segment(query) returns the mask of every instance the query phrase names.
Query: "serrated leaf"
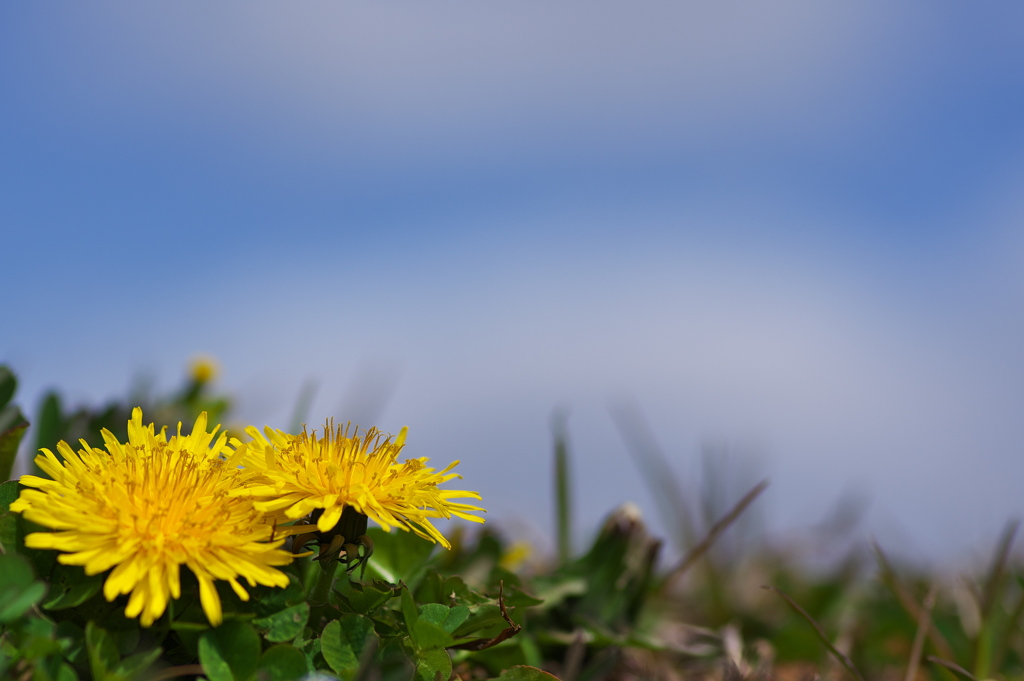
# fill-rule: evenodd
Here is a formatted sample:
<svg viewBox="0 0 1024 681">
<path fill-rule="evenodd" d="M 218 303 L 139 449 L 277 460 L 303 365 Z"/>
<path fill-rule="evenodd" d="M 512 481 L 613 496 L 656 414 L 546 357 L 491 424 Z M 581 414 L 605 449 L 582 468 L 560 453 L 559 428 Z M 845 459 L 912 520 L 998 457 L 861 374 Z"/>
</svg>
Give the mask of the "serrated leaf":
<svg viewBox="0 0 1024 681">
<path fill-rule="evenodd" d="M 199 639 L 199 660 L 209 681 L 248 681 L 255 675 L 260 648 L 260 639 L 256 632 L 246 624 L 235 621 L 228 621 L 217 627 L 206 632 Z"/>
<path fill-rule="evenodd" d="M 260 678 L 269 681 L 295 681 L 305 676 L 309 670 L 307 666 L 306 659 L 302 652 L 292 646 L 284 644 L 279 644 L 271 647 L 263 653 L 259 660 L 258 667 Z"/>
<path fill-rule="evenodd" d="M 266 631 L 265 638 L 272 642 L 285 642 L 294 639 L 305 627 L 309 617 L 310 610 L 308 603 L 302 603 L 282 610 L 269 616 L 253 620 L 253 625 Z"/>
</svg>

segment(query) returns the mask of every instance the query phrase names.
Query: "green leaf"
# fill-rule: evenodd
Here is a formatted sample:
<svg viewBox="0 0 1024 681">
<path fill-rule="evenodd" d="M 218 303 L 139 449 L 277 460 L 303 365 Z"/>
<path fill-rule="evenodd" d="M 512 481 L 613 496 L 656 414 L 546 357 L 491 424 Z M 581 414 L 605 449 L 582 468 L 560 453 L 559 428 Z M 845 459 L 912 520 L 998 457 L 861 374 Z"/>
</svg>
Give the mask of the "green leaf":
<svg viewBox="0 0 1024 681">
<path fill-rule="evenodd" d="M 21 489 L 20 482 L 11 480 L 0 484 L 0 514 L 9 512 L 10 505 L 19 497 Z"/>
<path fill-rule="evenodd" d="M 559 681 L 558 678 L 551 674 L 534 667 L 523 665 L 518 666 L 514 666 L 504 671 L 497 677 L 499 681 Z"/>
<path fill-rule="evenodd" d="M 305 602 L 305 591 L 300 580 L 294 575 L 289 575 L 289 585 L 284 588 L 259 586 L 252 593 L 252 599 L 255 603 L 256 617 L 263 618 L 269 617 L 292 606 Z"/>
<path fill-rule="evenodd" d="M 458 629 L 466 620 L 470 616 L 470 611 L 467 606 L 461 605 L 451 608 L 442 625 L 445 631 L 452 633 Z"/>
<path fill-rule="evenodd" d="M 418 610 L 414 601 L 410 590 L 407 586 L 401 589 L 400 599 L 402 612 L 407 630 L 410 634 L 418 621 Z"/>
<path fill-rule="evenodd" d="M 383 581 L 376 580 L 368 584 L 359 582 L 342 577 L 336 583 L 335 590 L 332 594 L 332 604 L 345 604 L 347 610 L 360 614 L 371 614 L 396 595 L 393 585 Z"/>
<path fill-rule="evenodd" d="M 424 650 L 432 648 L 445 648 L 455 644 L 452 635 L 440 626 L 425 619 L 419 619 L 409 632 L 417 650 Z"/>
<path fill-rule="evenodd" d="M 71 663 L 82 666 L 86 663 L 86 647 L 84 631 L 77 625 L 67 620 L 58 623 L 56 627 L 55 635 L 60 642 L 63 648 L 63 657 Z"/>
<path fill-rule="evenodd" d="M 508 625 L 501 613 L 499 606 L 491 604 L 476 606 L 472 611 L 471 615 L 452 632 L 454 638 L 460 639 L 472 636 L 476 638 L 494 636 L 507 627 Z"/>
<path fill-rule="evenodd" d="M 248 681 L 255 675 L 260 649 L 260 638 L 252 628 L 242 622 L 228 621 L 217 627 L 206 632 L 199 639 L 199 660 L 209 681 Z"/>
<path fill-rule="evenodd" d="M 266 630 L 265 637 L 270 642 L 283 642 L 292 640 L 301 633 L 309 618 L 310 609 L 308 603 L 302 603 L 282 610 L 269 616 L 253 620 L 253 626 Z"/>
<path fill-rule="evenodd" d="M 56 392 L 50 391 L 46 396 L 39 410 L 34 428 L 36 437 L 35 446 L 36 450 L 43 448 L 53 449 L 62 436 L 64 428 L 63 412 L 60 397 Z"/>
<path fill-rule="evenodd" d="M 435 603 L 427 603 L 419 607 L 419 618 L 423 619 L 436 625 L 441 626 L 449 614 L 451 609 L 449 607 Z"/>
<path fill-rule="evenodd" d="M 420 677 L 424 681 L 437 681 L 438 677 L 442 681 L 446 681 L 451 677 L 452 671 L 452 661 L 446 650 L 442 648 L 433 648 L 423 652 L 418 656 L 417 663 L 417 670 Z"/>
<path fill-rule="evenodd" d="M 46 586 L 43 582 L 35 581 L 33 571 L 27 560 L 18 555 L 12 554 L 0 555 L 0 623 L 11 622 L 23 616 L 30 608 L 41 600 L 46 593 Z"/>
<path fill-rule="evenodd" d="M 21 440 L 29 424 L 16 406 L 9 405 L 0 409 L 0 479 L 7 480 L 10 476 Z"/>
<path fill-rule="evenodd" d="M 51 574 L 49 595 L 41 606 L 48 610 L 58 610 L 77 607 L 91 598 L 99 591 L 105 578 L 103 574 L 87 576 L 82 567 L 58 564 Z"/>
<path fill-rule="evenodd" d="M 94 679 L 99 680 L 107 679 L 111 672 L 118 664 L 120 657 L 116 644 L 108 632 L 91 621 L 86 624 L 85 636 L 86 644 L 89 655 L 90 668 Z"/>
<path fill-rule="evenodd" d="M 320 640 L 320 651 L 330 667 L 344 679 L 353 678 L 358 671 L 362 657 L 368 643 L 373 638 L 373 622 L 367 618 L 359 615 L 346 615 L 339 619 L 331 622 L 325 627 Z"/>
<path fill-rule="evenodd" d="M 374 551 L 372 557 L 368 562 L 367 574 L 371 577 L 377 577 L 391 583 L 403 582 L 415 588 L 424 575 L 431 555 L 436 547 L 433 543 L 423 539 L 411 532 L 395 531 L 388 533 L 374 526 L 368 530 L 367 534 L 374 543 Z"/>
<path fill-rule="evenodd" d="M 258 669 L 261 679 L 265 678 L 269 681 L 294 681 L 303 677 L 307 674 L 308 670 L 305 657 L 302 652 L 290 645 L 278 644 L 265 651 L 259 660 Z"/>
<path fill-rule="evenodd" d="M 144 678 L 142 675 L 146 673 L 158 659 L 162 653 L 162 649 L 158 647 L 152 650 L 133 655 L 125 659 L 119 664 L 115 670 L 115 675 L 128 681 Z"/>
<path fill-rule="evenodd" d="M 12 398 L 17 388 L 17 380 L 13 373 L 6 365 L 0 365 L 0 407 L 6 406 Z"/>
</svg>

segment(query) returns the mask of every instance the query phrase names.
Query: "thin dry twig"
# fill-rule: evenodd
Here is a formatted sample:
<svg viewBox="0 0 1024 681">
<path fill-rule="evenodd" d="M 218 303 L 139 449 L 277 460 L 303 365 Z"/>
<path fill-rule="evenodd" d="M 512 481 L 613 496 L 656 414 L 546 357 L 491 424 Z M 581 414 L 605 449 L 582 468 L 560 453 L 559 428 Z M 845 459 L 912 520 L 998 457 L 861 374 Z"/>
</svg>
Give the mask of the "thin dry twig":
<svg viewBox="0 0 1024 681">
<path fill-rule="evenodd" d="M 821 641 L 839 662 L 859 681 L 864 681 L 864 679 L 850 658 L 836 647 L 830 640 L 827 635 L 821 627 L 800 605 L 784 592 L 774 586 L 766 585 L 761 588 L 775 592 L 780 596 L 802 617 L 812 626 Z"/>
<path fill-rule="evenodd" d="M 737 504 L 714 524 L 702 540 L 683 556 L 679 564 L 669 572 L 664 581 L 663 588 L 673 582 L 688 571 L 696 562 L 714 543 L 718 538 L 764 490 L 769 485 L 766 478 L 752 488 Z"/>
<path fill-rule="evenodd" d="M 914 681 L 918 672 L 926 635 L 932 626 L 931 619 L 931 614 L 935 605 L 937 596 L 937 585 L 933 583 L 926 596 L 918 620 L 918 626 L 913 643 L 905 681 Z"/>
</svg>

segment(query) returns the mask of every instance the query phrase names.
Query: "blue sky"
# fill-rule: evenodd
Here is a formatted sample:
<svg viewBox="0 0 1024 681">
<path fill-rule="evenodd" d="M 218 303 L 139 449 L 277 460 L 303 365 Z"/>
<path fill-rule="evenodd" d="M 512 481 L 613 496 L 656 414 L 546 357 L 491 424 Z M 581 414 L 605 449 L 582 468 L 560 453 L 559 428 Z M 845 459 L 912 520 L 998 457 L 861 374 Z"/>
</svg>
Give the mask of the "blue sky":
<svg viewBox="0 0 1024 681">
<path fill-rule="evenodd" d="M 190 356 L 209 352 L 221 359 L 223 387 L 239 395 L 239 418 L 283 427 L 304 381 L 319 383 L 313 418 L 371 419 L 387 431 L 410 425 L 409 454 L 462 461 L 467 486 L 482 491 L 494 519 L 540 535 L 550 526 L 549 419 L 553 408 L 567 408 L 578 474 L 580 527 L 627 499 L 654 510 L 608 414 L 609 402 L 635 399 L 682 479 L 694 481 L 703 445 L 726 442 L 734 453 L 738 486 L 768 474 L 773 482 L 760 510 L 770 528 L 800 527 L 818 519 L 845 490 L 861 490 L 872 499 L 863 531 L 927 556 L 981 549 L 1022 506 L 1018 481 L 1024 479 L 1024 323 L 1024 10 L 1010 2 L 967 7 L 950 3 L 559 3 L 259 3 L 5 4 L 0 11 L 0 207 L 8 300 L 0 357 L 19 371 L 30 410 L 44 387 L 58 384 L 79 402 L 118 396 L 141 371 L 172 387 Z"/>
</svg>

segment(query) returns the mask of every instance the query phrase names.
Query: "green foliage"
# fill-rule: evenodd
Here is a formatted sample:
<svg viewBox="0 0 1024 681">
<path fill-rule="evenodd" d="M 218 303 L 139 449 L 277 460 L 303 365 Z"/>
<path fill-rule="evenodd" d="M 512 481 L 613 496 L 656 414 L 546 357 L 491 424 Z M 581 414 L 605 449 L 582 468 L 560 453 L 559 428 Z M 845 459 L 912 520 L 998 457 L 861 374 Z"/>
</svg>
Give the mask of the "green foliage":
<svg viewBox="0 0 1024 681">
<path fill-rule="evenodd" d="M 450 534 L 453 549 L 447 552 L 409 532 L 368 529 L 373 556 L 353 571 L 303 558 L 284 568 L 290 579 L 287 588 L 250 587 L 243 601 L 223 582 L 217 582 L 225 622 L 212 628 L 200 606 L 198 582 L 183 568 L 180 596 L 149 629 L 124 616 L 126 596 L 107 601 L 101 590 L 108 573 L 87 576 L 81 567 L 57 563 L 55 552 L 26 548 L 25 535 L 41 530 L 8 509 L 22 489 L 16 481 L 0 483 L 0 679 L 139 681 L 157 676 L 225 681 L 297 681 L 318 673 L 320 679 L 398 681 L 498 680 L 503 681 L 591 681 L 634 678 L 681 679 L 894 678 L 932 679 L 1024 677 L 1024 568 L 1011 551 L 1018 526 L 1009 524 L 988 565 L 976 579 L 939 580 L 938 576 L 896 568 L 878 546 L 873 561 L 858 549 L 837 550 L 830 568 L 808 571 L 798 548 L 736 541 L 732 523 L 756 499 L 760 485 L 742 497 L 715 475 L 711 492 L 686 494 L 666 473 L 667 462 L 636 414 L 619 415 L 624 434 L 640 435 L 634 454 L 664 512 L 686 512 L 670 532 L 681 556 L 661 566 L 662 541 L 650 534 L 637 511 L 626 506 L 612 512 L 588 545 L 570 534 L 568 439 L 563 421 L 556 424 L 558 558 L 521 567 L 507 565 L 514 548 L 491 524 L 471 536 L 457 525 Z M 141 404 L 158 425 L 191 424 L 200 410 L 210 411 L 213 422 L 221 420 L 229 401 L 208 395 L 207 377 L 197 374 L 167 398 L 134 397 L 128 401 L 67 410 L 57 392 L 43 400 L 31 437 L 37 445 L 53 448 L 58 439 L 99 441 L 99 429 L 108 428 L 121 438 L 133 404 Z M 17 384 L 9 371 L 0 367 L 0 466 L 28 427 L 11 401 Z M 816 553 L 844 540 L 843 532 L 831 530 L 813 541 Z M 683 504 L 683 497 L 702 500 L 697 512 Z M 727 551 L 718 542 L 722 535 L 733 538 Z"/>
<path fill-rule="evenodd" d="M 23 416 L 19 408 L 11 403 L 17 388 L 17 380 L 13 373 L 6 365 L 0 365 L 0 481 L 8 480 L 17 454 L 19 445 L 29 424 Z"/>
</svg>

